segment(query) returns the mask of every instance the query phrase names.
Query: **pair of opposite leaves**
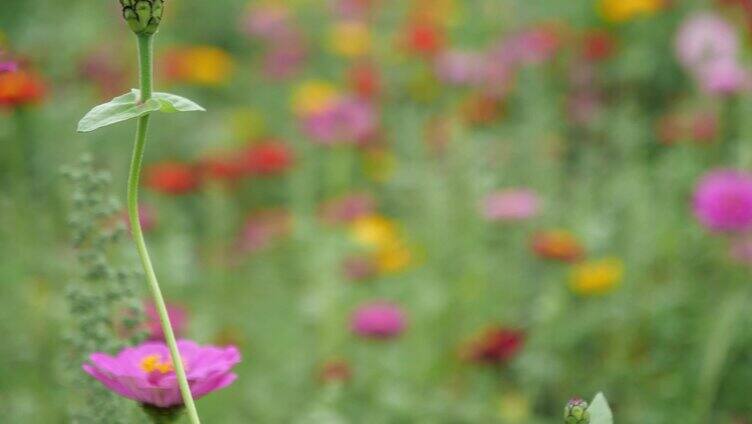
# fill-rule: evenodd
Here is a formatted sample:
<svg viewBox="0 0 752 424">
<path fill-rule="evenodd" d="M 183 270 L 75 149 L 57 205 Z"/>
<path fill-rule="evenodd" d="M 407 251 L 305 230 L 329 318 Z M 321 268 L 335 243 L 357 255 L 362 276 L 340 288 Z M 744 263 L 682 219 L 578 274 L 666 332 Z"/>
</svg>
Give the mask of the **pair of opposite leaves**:
<svg viewBox="0 0 752 424">
<path fill-rule="evenodd" d="M 129 93 L 116 97 L 109 102 L 95 107 L 84 116 L 78 123 L 78 132 L 89 132 L 103 127 L 143 116 L 150 113 L 159 111 L 168 113 L 196 111 L 206 111 L 203 107 L 188 99 L 169 93 L 155 92 L 150 99 L 144 102 L 140 102 L 140 90 L 132 89 Z"/>
</svg>

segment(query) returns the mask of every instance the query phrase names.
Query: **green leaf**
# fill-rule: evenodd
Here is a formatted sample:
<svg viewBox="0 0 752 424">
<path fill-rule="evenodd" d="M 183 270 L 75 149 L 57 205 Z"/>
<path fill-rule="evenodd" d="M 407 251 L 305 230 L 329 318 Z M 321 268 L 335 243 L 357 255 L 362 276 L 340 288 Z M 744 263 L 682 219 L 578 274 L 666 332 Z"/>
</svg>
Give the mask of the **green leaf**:
<svg viewBox="0 0 752 424">
<path fill-rule="evenodd" d="M 139 91 L 134 89 L 130 93 L 124 94 L 115 98 L 104 104 L 102 104 L 89 111 L 78 123 L 78 132 L 87 132 L 142 116 L 160 110 L 162 106 L 156 99 L 150 99 L 143 103 L 138 103 L 139 95 Z"/>
<path fill-rule="evenodd" d="M 599 392 L 592 401 L 587 411 L 589 412 L 591 417 L 590 424 L 613 424 L 613 415 L 606 399 L 603 393 Z"/>
<path fill-rule="evenodd" d="M 159 101 L 161 106 L 160 111 L 168 113 L 178 112 L 199 111 L 205 111 L 205 109 L 196 103 L 183 97 L 168 93 L 157 92 L 153 94 L 153 98 Z"/>
<path fill-rule="evenodd" d="M 205 111 L 202 107 L 191 100 L 175 95 L 167 93 L 154 93 L 152 98 L 143 103 L 139 103 L 140 91 L 133 88 L 129 93 L 116 97 L 109 102 L 95 107 L 80 120 L 78 126 L 78 132 L 90 132 L 99 128 L 140 117 L 149 113 L 159 111 L 169 113 L 191 111 Z"/>
</svg>

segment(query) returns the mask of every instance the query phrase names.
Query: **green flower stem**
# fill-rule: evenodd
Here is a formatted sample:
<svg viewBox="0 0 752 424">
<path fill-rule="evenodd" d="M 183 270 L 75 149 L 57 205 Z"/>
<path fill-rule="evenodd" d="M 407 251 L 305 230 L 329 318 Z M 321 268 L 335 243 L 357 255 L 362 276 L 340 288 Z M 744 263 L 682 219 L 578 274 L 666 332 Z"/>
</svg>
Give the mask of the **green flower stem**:
<svg viewBox="0 0 752 424">
<path fill-rule="evenodd" d="M 150 117 L 148 114 L 138 119 L 135 143 L 129 174 L 127 194 L 128 209 L 132 236 L 138 251 L 161 323 L 165 338 L 170 350 L 173 364 L 179 384 L 181 394 L 189 417 L 192 424 L 201 424 L 191 394 L 182 360 L 179 352 L 166 307 L 154 270 L 149 257 L 140 223 L 138 207 L 138 191 L 140 175 L 148 125 Z M 148 100 L 152 93 L 152 53 L 153 37 L 149 35 L 138 35 L 138 43 L 140 74 L 141 102 Z"/>
</svg>

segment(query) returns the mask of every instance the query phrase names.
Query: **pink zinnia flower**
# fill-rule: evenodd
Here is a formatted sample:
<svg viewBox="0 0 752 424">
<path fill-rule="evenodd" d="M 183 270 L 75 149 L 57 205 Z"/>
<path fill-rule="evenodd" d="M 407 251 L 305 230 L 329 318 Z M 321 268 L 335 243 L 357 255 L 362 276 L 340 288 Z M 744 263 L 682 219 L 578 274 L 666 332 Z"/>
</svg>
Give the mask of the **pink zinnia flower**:
<svg viewBox="0 0 752 424">
<path fill-rule="evenodd" d="M 346 97 L 336 102 L 333 106 L 309 115 L 304 118 L 303 127 L 304 131 L 316 142 L 327 145 L 338 143 L 358 143 L 364 141 L 375 133 L 377 126 L 376 114 L 371 104 L 362 99 Z"/>
<path fill-rule="evenodd" d="M 386 302 L 375 302 L 362 305 L 351 315 L 351 330 L 362 337 L 383 339 L 395 337 L 402 333 L 406 326 L 406 319 L 402 310 L 396 305 Z"/>
<path fill-rule="evenodd" d="M 494 221 L 515 221 L 524 220 L 535 216 L 539 213 L 541 201 L 536 193 L 532 190 L 520 188 L 514 188 L 498 191 L 489 195 L 484 199 L 482 207 L 482 212 L 486 219 Z"/>
<path fill-rule="evenodd" d="M 712 171 L 701 178 L 695 191 L 693 200 L 694 212 L 700 223 L 712 231 L 727 232 L 738 232 L 752 229 L 752 175 L 747 172 L 729 169 L 721 169 Z"/>
<path fill-rule="evenodd" d="M 146 328 L 148 332 L 149 340 L 156 341 L 163 341 L 165 337 L 163 332 L 159 315 L 153 302 L 149 301 L 145 304 L 144 312 L 146 316 Z M 169 319 L 174 333 L 176 337 L 180 337 L 184 332 L 187 325 L 187 312 L 183 307 L 168 303 L 167 307 Z"/>
<path fill-rule="evenodd" d="M 167 408 L 183 404 L 168 347 L 163 342 L 147 342 L 138 346 L 126 348 L 114 356 L 103 353 L 95 353 L 90 356 L 90 362 L 83 365 L 84 371 L 99 381 L 109 389 L 122 396 L 142 403 L 162 408 Z M 231 346 L 222 348 L 213 346 L 201 346 L 192 341 L 180 340 L 178 346 L 186 371 L 189 384 L 193 397 L 197 399 L 209 393 L 226 387 L 232 383 L 238 376 L 230 370 L 242 359 L 237 347 Z"/>
</svg>

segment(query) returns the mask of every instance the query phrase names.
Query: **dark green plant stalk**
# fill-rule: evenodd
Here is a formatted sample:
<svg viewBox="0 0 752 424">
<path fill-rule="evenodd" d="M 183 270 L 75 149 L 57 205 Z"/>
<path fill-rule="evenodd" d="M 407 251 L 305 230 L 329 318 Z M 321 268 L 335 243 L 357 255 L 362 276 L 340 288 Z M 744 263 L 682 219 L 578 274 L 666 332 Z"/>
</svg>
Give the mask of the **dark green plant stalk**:
<svg viewBox="0 0 752 424">
<path fill-rule="evenodd" d="M 148 253 L 140 223 L 138 207 L 138 189 L 148 126 L 151 115 L 147 114 L 138 118 L 136 137 L 129 174 L 127 194 L 127 202 L 132 234 L 152 295 L 161 323 L 165 338 L 170 350 L 173 364 L 183 400 L 191 423 L 196 424 L 201 423 L 191 394 L 184 367 L 177 345 L 161 290 Z M 138 101 L 142 104 L 151 98 L 153 90 L 152 70 L 153 46 L 153 32 L 137 32 L 139 59 L 139 69 L 141 97 Z"/>
</svg>

